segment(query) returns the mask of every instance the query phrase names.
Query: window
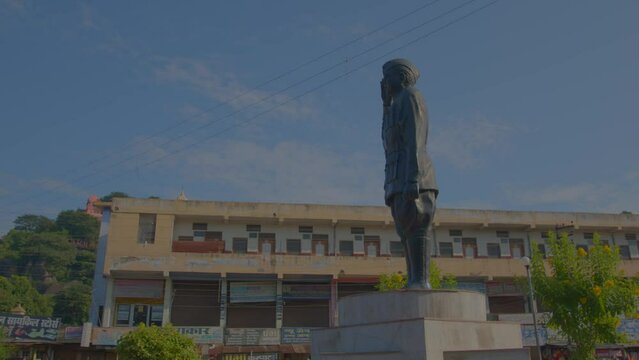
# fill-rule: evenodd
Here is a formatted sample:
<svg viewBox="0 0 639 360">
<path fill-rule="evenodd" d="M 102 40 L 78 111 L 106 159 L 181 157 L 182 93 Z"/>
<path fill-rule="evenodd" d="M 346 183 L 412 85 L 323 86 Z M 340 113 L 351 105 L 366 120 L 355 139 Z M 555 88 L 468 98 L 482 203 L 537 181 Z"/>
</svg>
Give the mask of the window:
<svg viewBox="0 0 639 360">
<path fill-rule="evenodd" d="M 130 320 L 130 304 L 121 304 L 117 306 L 116 326 L 129 326 Z"/>
<path fill-rule="evenodd" d="M 390 244 L 390 252 L 392 257 L 404 257 L 404 251 L 405 251 L 404 247 L 400 241 L 391 241 Z"/>
<path fill-rule="evenodd" d="M 147 244 L 153 244 L 155 238 L 156 214 L 140 214 L 139 217 L 138 243 Z"/>
<path fill-rule="evenodd" d="M 162 325 L 163 311 L 163 305 L 133 304 L 118 304 L 117 307 L 116 322 L 116 326 L 135 326 L 139 324 L 145 324 L 146 326 L 155 325 L 160 326 Z"/>
<path fill-rule="evenodd" d="M 276 239 L 275 233 L 259 233 L 258 240 L 258 251 L 263 254 L 271 254 L 275 251 L 275 247 Z"/>
<path fill-rule="evenodd" d="M 199 230 L 204 231 L 208 230 L 208 224 L 206 223 L 193 223 L 192 226 L 192 230 Z"/>
<path fill-rule="evenodd" d="M 365 241 L 364 246 L 365 244 L 365 249 L 367 257 L 375 257 L 379 256 L 379 247 L 380 242 L 378 241 L 372 240 L 374 241 Z"/>
<path fill-rule="evenodd" d="M 541 238 L 544 239 L 549 239 L 550 235 L 549 237 L 549 231 L 545 231 L 547 232 L 541 232 Z"/>
<path fill-rule="evenodd" d="M 365 233 L 365 228 L 363 227 L 351 227 L 351 234 L 355 234 L 362 235 Z"/>
<path fill-rule="evenodd" d="M 242 254 L 247 253 L 247 238 L 233 238 L 233 253 L 238 253 Z"/>
<path fill-rule="evenodd" d="M 298 230 L 299 230 L 300 233 L 312 233 L 313 231 L 313 226 L 299 226 Z"/>
<path fill-rule="evenodd" d="M 625 234 L 625 238 L 627 241 L 636 240 L 637 240 L 637 234 L 633 233 L 627 233 L 629 234 Z"/>
<path fill-rule="evenodd" d="M 497 238 L 509 238 L 509 232 L 507 231 L 497 231 L 496 234 Z"/>
<path fill-rule="evenodd" d="M 497 243 L 487 243 L 487 256 L 490 258 L 500 258 L 501 253 L 500 249 L 500 245 Z"/>
<path fill-rule="evenodd" d="M 584 239 L 589 240 L 593 239 L 594 238 L 594 234 L 592 233 L 584 233 L 583 235 Z"/>
<path fill-rule="evenodd" d="M 439 245 L 439 256 L 442 257 L 453 257 L 453 244 L 450 242 L 440 242 Z"/>
<path fill-rule="evenodd" d="M 340 255 L 345 256 L 352 256 L 353 254 L 353 242 L 351 241 L 346 241 L 342 240 L 339 244 L 339 249 Z"/>
<path fill-rule="evenodd" d="M 461 237 L 462 235 L 462 230 L 456 229 L 453 229 L 449 230 L 449 236 L 452 237 Z"/>
<path fill-rule="evenodd" d="M 302 254 L 301 253 L 301 240 L 299 239 L 287 239 L 286 246 L 287 250 L 287 254 L 296 255 Z"/>
<path fill-rule="evenodd" d="M 261 230 L 261 225 L 246 225 L 246 231 L 249 232 L 260 232 Z"/>
<path fill-rule="evenodd" d="M 630 260 L 630 253 L 629 246 L 625 245 L 621 245 L 620 247 L 619 245 L 619 254 L 621 259 L 626 260 Z"/>
</svg>

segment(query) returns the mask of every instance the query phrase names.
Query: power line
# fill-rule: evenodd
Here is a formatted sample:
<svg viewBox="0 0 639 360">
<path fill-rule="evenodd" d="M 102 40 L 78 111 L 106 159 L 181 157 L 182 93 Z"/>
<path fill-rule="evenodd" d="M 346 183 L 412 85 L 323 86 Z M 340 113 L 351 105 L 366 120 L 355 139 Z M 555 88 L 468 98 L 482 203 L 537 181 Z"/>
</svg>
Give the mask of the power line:
<svg viewBox="0 0 639 360">
<path fill-rule="evenodd" d="M 396 18 L 385 24 L 370 31 L 316 57 L 309 60 L 267 80 L 243 92 L 229 100 L 223 101 L 200 112 L 184 119 L 176 123 L 151 134 L 137 141 L 130 145 L 140 144 L 154 138 L 159 135 L 179 127 L 184 124 L 190 121 L 198 118 L 217 109 L 226 104 L 229 104 L 249 94 L 254 91 L 283 78 L 304 68 L 343 49 L 387 28 L 392 25 L 437 3 L 442 0 L 435 0 L 424 4 Z M 116 154 L 126 151 L 128 147 L 123 147 L 123 150 L 107 151 L 105 155 L 88 162 L 76 169 L 80 169 L 89 166 L 109 158 Z"/>
<path fill-rule="evenodd" d="M 301 98 L 326 86 L 378 61 L 395 52 L 427 38 L 495 4 L 500 0 L 495 0 L 482 6 L 439 27 L 383 54 L 359 66 L 318 85 L 300 94 L 268 108 L 245 120 L 222 129 L 193 143 L 155 159 L 139 165 L 138 168 L 148 166 L 198 145 L 217 136 L 221 135 L 235 128 L 246 125 L 253 120 L 282 106 Z M 391 41 L 407 34 L 419 28 L 452 12 L 470 4 L 477 0 L 470 0 L 446 12 L 419 25 L 415 26 L 393 38 L 355 55 L 353 58 L 361 56 Z M 313 78 L 331 70 L 341 64 L 341 63 L 325 69 L 311 76 Z M 115 176 L 93 184 L 93 186 L 99 185 L 116 178 L 121 177 L 127 173 L 122 173 L 118 176 Z M 292 85 L 279 92 L 287 90 L 309 80 L 309 77 Z M 39 193 L 33 196 L 26 199 L 27 201 L 43 194 Z M 237 111 L 226 116 L 228 117 L 241 111 Z M 47 193 L 56 189 L 50 189 Z M 88 175 L 90 176 L 95 175 L 95 173 Z M 263 98 L 260 102 L 264 102 Z"/>
</svg>

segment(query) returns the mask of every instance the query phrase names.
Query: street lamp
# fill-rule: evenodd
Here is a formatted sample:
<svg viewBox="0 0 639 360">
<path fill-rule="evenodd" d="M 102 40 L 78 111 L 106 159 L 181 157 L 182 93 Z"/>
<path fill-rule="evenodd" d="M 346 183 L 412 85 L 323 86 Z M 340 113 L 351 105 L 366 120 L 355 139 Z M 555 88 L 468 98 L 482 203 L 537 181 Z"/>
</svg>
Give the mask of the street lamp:
<svg viewBox="0 0 639 360">
<path fill-rule="evenodd" d="M 534 290 L 530 270 L 530 258 L 525 256 L 521 258 L 521 260 L 526 270 L 529 287 L 529 301 L 531 305 L 531 309 L 533 318 L 534 334 L 535 334 L 536 348 L 537 356 L 538 360 L 542 360 L 538 329 L 537 327 L 536 310 L 536 305 L 534 297 Z"/>
</svg>

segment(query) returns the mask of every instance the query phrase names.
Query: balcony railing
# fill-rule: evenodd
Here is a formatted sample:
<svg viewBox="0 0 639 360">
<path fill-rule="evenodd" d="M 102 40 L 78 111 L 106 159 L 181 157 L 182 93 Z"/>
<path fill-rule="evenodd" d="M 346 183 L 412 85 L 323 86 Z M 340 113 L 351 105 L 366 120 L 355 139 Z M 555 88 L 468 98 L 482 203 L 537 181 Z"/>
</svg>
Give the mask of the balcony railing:
<svg viewBox="0 0 639 360">
<path fill-rule="evenodd" d="M 172 251 L 175 252 L 202 253 L 223 253 L 225 245 L 224 241 L 220 240 L 206 241 L 181 241 L 173 241 L 172 246 Z"/>
</svg>

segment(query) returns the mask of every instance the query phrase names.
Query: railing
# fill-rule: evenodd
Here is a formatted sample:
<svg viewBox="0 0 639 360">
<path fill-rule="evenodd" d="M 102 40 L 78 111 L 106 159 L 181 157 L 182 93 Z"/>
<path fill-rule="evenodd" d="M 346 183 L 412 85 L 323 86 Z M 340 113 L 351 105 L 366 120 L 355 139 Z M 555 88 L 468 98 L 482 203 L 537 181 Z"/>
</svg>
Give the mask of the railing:
<svg viewBox="0 0 639 360">
<path fill-rule="evenodd" d="M 206 241 L 181 241 L 173 241 L 172 246 L 172 251 L 175 252 L 203 253 L 223 253 L 224 251 L 225 245 L 224 241 L 220 240 Z"/>
</svg>

